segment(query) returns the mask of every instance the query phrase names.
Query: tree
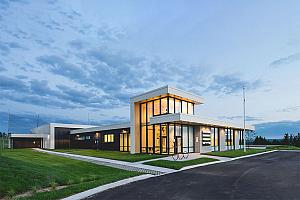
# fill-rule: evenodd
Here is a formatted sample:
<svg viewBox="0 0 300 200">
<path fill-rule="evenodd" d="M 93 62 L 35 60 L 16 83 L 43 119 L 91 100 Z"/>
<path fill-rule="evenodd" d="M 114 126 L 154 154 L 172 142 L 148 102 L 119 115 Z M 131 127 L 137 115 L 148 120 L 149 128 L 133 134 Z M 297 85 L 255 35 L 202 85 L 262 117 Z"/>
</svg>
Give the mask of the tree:
<svg viewBox="0 0 300 200">
<path fill-rule="evenodd" d="M 287 132 L 285 135 L 284 133 L 283 144 L 285 145 L 289 145 L 289 135 Z"/>
</svg>

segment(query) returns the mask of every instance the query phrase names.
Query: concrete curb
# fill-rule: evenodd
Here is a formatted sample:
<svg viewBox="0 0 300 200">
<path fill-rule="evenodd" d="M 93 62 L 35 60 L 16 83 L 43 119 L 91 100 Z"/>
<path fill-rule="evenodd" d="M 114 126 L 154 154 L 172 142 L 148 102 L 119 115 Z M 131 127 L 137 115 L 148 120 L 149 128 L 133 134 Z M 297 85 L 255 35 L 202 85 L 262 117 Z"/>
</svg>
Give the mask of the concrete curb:
<svg viewBox="0 0 300 200">
<path fill-rule="evenodd" d="M 289 152 L 300 152 L 300 150 L 278 150 L 276 151 Z"/>
<path fill-rule="evenodd" d="M 220 163 L 228 162 L 240 159 L 247 158 L 251 157 L 265 154 L 275 152 L 279 150 L 272 150 L 270 151 L 269 151 L 253 154 L 248 155 L 234 158 L 230 158 L 227 160 L 223 160 L 215 161 L 207 163 L 206 163 L 195 165 L 184 167 L 179 170 L 178 171 L 182 171 L 195 168 L 198 167 L 206 166 Z M 177 171 L 176 172 L 170 172 L 172 173 L 176 173 Z M 228 158 L 227 156 L 226 158 Z"/>
<path fill-rule="evenodd" d="M 244 156 L 233 158 L 232 157 L 231 161 L 240 159 L 247 158 L 260 155 L 266 154 L 278 151 L 279 150 L 272 150 L 264 152 L 253 154 L 252 154 Z"/>
<path fill-rule="evenodd" d="M 146 165 L 138 163 L 132 163 L 124 161 L 114 160 L 89 156 L 85 156 L 76 154 L 66 153 L 51 151 L 40 149 L 33 149 L 40 152 L 41 152 L 60 156 L 69 158 L 88 162 L 96 164 L 120 169 L 130 171 L 134 171 L 156 175 L 158 175 L 175 171 L 175 170 L 167 168 L 158 167 L 154 166 Z"/>
<path fill-rule="evenodd" d="M 134 182 L 147 179 L 153 177 L 154 177 L 154 175 L 147 174 L 143 175 L 137 176 L 122 180 L 107 184 L 101 186 L 79 193 L 76 194 L 63 199 L 61 200 L 78 200 L 82 199 L 87 198 L 96 194 L 104 191 L 110 189 L 120 186 L 128 184 Z"/>
</svg>

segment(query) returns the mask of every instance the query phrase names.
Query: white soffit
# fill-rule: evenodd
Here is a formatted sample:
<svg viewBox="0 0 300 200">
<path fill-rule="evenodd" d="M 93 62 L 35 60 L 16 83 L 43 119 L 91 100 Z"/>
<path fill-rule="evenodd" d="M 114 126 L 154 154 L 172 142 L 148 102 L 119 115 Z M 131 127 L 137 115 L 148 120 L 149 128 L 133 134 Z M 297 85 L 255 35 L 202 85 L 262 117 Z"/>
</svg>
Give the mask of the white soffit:
<svg viewBox="0 0 300 200">
<path fill-rule="evenodd" d="M 174 113 L 176 114 L 159 115 L 161 116 L 151 117 L 150 120 L 150 124 L 156 124 L 170 122 L 184 122 L 192 124 L 196 124 L 203 125 L 221 127 L 228 128 L 243 129 L 243 126 L 241 125 L 236 124 L 222 121 L 204 118 L 202 118 L 198 116 L 186 114 L 178 113 Z M 249 130 L 254 131 L 255 129 L 255 127 L 250 125 L 246 125 L 246 130 Z"/>
<path fill-rule="evenodd" d="M 14 138 L 46 138 L 47 136 L 47 134 L 11 134 L 11 136 L 9 137 Z"/>
</svg>

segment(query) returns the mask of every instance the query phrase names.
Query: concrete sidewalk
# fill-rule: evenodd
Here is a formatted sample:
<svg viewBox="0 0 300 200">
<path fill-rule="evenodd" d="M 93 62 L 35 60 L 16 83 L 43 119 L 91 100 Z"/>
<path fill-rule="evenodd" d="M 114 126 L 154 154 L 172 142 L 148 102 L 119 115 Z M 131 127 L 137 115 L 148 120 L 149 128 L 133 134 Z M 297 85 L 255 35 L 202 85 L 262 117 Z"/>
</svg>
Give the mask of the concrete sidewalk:
<svg viewBox="0 0 300 200">
<path fill-rule="evenodd" d="M 74 154 L 66 153 L 51 151 L 40 149 L 35 148 L 34 150 L 45 153 L 62 156 L 68 158 L 80 160 L 97 164 L 116 168 L 125 170 L 130 171 L 135 171 L 150 174 L 156 175 L 160 175 L 166 173 L 171 173 L 177 171 L 175 170 L 166 168 L 147 165 L 137 162 L 130 162 L 122 161 L 96 157 L 86 156 Z"/>
</svg>

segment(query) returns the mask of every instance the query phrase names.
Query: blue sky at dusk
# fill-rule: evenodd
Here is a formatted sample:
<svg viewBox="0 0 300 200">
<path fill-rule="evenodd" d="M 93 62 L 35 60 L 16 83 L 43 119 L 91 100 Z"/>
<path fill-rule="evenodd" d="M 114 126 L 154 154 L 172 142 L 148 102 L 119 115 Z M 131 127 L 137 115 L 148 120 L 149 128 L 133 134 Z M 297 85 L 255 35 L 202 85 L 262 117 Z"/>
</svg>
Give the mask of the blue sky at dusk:
<svg viewBox="0 0 300 200">
<path fill-rule="evenodd" d="M 201 95 L 207 102 L 197 108 L 196 115 L 238 123 L 242 123 L 242 84 L 247 87 L 247 123 L 256 125 L 257 133 L 269 137 L 280 137 L 285 132 L 295 133 L 300 131 L 300 14 L 300 1 L 167 1 L 107 1 L 80 1 L 0 0 L 0 130 L 7 131 L 8 112 L 12 113 L 9 126 L 11 130 L 17 132 L 26 132 L 36 124 L 36 116 L 39 115 L 39 123 L 56 122 L 105 124 L 129 121 L 129 97 L 168 84 Z"/>
</svg>

